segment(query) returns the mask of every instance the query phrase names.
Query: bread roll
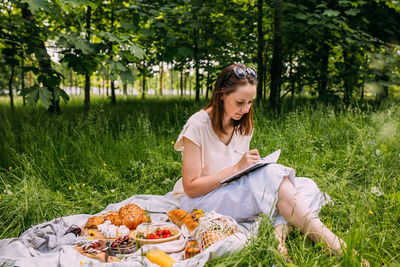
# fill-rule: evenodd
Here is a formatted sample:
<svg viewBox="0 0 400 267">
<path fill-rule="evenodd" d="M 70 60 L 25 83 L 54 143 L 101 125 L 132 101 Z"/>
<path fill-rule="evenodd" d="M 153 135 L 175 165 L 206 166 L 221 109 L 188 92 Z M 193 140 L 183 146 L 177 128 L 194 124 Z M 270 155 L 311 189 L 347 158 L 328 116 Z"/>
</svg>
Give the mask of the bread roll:
<svg viewBox="0 0 400 267">
<path fill-rule="evenodd" d="M 131 203 L 124 206 L 120 208 L 119 213 L 118 213 L 121 220 L 121 223 L 130 229 L 134 229 L 142 223 L 145 222 L 151 222 L 151 220 L 149 216 L 147 216 L 146 212 L 135 204 Z"/>
<path fill-rule="evenodd" d="M 167 215 L 171 220 L 172 222 L 180 227 L 181 227 L 185 224 L 189 231 L 191 232 L 200 224 L 194 220 L 192 215 L 188 212 L 182 209 L 175 209 L 170 211 L 169 211 Z"/>
</svg>

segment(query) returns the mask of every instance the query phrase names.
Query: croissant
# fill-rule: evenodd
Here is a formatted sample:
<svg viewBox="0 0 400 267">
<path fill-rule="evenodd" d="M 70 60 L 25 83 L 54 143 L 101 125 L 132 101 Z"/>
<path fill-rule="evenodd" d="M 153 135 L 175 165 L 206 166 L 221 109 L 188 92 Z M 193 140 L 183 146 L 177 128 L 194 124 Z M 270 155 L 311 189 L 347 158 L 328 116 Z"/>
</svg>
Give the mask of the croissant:
<svg viewBox="0 0 400 267">
<path fill-rule="evenodd" d="M 175 209 L 170 211 L 169 211 L 167 215 L 171 220 L 172 222 L 180 227 L 181 227 L 185 224 L 189 231 L 191 232 L 200 224 L 194 220 L 192 215 L 188 212 L 182 209 Z"/>
<path fill-rule="evenodd" d="M 98 228 L 96 227 L 104 222 L 104 218 L 101 216 L 94 216 L 90 218 L 89 218 L 85 226 L 87 228 Z"/>
<path fill-rule="evenodd" d="M 114 211 L 110 211 L 101 215 L 102 217 L 103 215 L 104 221 L 111 221 L 112 224 L 114 222 L 112 222 L 114 217 L 119 215 L 118 214 L 118 213 Z"/>
<path fill-rule="evenodd" d="M 131 229 L 135 229 L 140 224 L 144 222 L 151 222 L 150 218 L 143 209 L 132 203 L 124 206 L 120 208 L 119 212 L 114 211 L 110 211 L 106 213 L 104 213 L 99 216 L 94 216 L 88 219 L 87 223 L 86 223 L 85 227 L 90 228 L 97 228 L 97 226 L 108 220 L 113 224 L 117 226 L 124 225 Z"/>
</svg>

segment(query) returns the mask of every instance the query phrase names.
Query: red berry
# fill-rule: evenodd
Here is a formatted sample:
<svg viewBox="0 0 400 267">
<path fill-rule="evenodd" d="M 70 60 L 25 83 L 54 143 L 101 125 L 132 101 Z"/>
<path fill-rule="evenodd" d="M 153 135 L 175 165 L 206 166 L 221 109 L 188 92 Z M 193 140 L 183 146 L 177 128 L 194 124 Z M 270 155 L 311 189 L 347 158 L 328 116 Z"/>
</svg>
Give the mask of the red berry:
<svg viewBox="0 0 400 267">
<path fill-rule="evenodd" d="M 163 235 L 171 234 L 171 233 L 168 229 L 164 229 L 166 230 L 163 230 Z"/>
</svg>

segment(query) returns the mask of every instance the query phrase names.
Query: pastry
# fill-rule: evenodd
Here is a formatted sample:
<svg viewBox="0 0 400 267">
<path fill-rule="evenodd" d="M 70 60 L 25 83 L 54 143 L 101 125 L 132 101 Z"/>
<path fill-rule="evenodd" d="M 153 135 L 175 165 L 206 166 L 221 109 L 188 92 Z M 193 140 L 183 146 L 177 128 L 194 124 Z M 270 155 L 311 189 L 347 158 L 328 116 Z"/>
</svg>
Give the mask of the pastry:
<svg viewBox="0 0 400 267">
<path fill-rule="evenodd" d="M 98 228 L 96 227 L 104 222 L 104 220 L 103 216 L 94 216 L 90 218 L 89 218 L 85 226 L 87 228 Z"/>
<path fill-rule="evenodd" d="M 126 226 L 130 229 L 135 229 L 139 225 L 144 222 L 151 222 L 150 218 L 143 209 L 132 203 L 121 207 L 118 213 L 121 220 L 121 224 Z"/>
<path fill-rule="evenodd" d="M 130 229 L 135 229 L 139 225 L 144 222 L 151 222 L 150 218 L 143 209 L 132 203 L 124 206 L 120 208 L 118 212 L 114 211 L 110 211 L 99 216 L 90 217 L 85 226 L 87 228 L 95 228 L 106 221 L 110 221 L 113 225 L 117 226 L 124 225 Z"/>
<path fill-rule="evenodd" d="M 191 233 L 199 224 L 199 223 L 194 220 L 192 215 L 186 211 L 182 209 L 175 209 L 170 211 L 169 211 L 167 215 L 171 220 L 172 222 L 180 227 L 182 227 L 183 225 L 187 225 L 186 226 Z"/>
<path fill-rule="evenodd" d="M 107 220 L 111 221 L 111 219 L 114 215 L 118 215 L 118 213 L 114 211 L 110 211 L 101 215 L 104 217 L 105 221 L 107 221 Z"/>
</svg>

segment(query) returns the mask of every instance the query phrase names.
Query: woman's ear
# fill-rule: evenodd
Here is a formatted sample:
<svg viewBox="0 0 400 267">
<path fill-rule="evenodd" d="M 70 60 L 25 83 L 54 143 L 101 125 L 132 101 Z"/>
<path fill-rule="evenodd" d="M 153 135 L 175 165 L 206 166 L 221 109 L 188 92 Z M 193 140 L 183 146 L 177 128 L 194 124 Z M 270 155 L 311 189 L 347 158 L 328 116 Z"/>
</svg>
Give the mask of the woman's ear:
<svg viewBox="0 0 400 267">
<path fill-rule="evenodd" d="M 221 101 L 223 101 L 225 96 L 225 94 L 221 94 Z"/>
</svg>

